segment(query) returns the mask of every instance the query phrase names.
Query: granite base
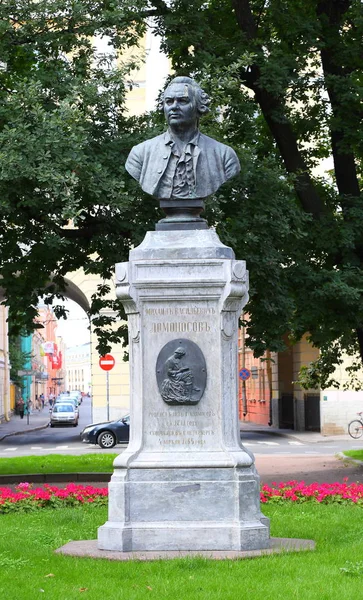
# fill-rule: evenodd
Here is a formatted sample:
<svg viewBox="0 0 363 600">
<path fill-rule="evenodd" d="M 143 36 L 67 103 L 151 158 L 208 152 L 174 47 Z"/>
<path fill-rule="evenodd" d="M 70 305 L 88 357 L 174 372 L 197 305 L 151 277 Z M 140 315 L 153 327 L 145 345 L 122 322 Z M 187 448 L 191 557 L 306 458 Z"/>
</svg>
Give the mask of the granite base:
<svg viewBox="0 0 363 600">
<path fill-rule="evenodd" d="M 61 547 L 54 552 L 69 556 L 111 560 L 118 561 L 127 561 L 131 560 L 140 561 L 169 560 L 180 559 L 186 557 L 202 557 L 211 560 L 239 560 L 247 558 L 256 558 L 275 554 L 315 550 L 315 544 L 314 540 L 285 538 L 270 538 L 269 547 L 264 549 L 243 551 L 168 551 L 126 552 L 103 550 L 99 550 L 97 540 L 90 540 L 72 541 Z"/>
</svg>

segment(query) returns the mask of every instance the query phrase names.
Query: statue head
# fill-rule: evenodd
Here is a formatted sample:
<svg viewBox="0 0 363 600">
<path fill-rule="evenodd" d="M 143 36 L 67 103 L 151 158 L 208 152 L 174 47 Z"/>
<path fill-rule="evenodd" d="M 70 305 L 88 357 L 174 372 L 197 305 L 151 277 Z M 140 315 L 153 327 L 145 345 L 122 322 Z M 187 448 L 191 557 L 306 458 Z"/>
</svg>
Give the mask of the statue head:
<svg viewBox="0 0 363 600">
<path fill-rule="evenodd" d="M 179 347 L 174 351 L 174 355 L 177 356 L 177 355 L 180 356 L 180 357 L 185 355 L 185 351 L 183 347 Z"/>
<path fill-rule="evenodd" d="M 185 76 L 180 76 L 174 78 L 168 85 L 161 97 L 162 107 L 164 111 L 167 121 L 171 124 L 169 121 L 169 106 L 172 98 L 177 97 L 186 99 L 189 103 L 189 117 L 195 120 L 196 124 L 198 123 L 200 116 L 209 113 L 209 107 L 210 99 L 207 93 L 203 91 L 201 87 L 192 78 Z"/>
</svg>

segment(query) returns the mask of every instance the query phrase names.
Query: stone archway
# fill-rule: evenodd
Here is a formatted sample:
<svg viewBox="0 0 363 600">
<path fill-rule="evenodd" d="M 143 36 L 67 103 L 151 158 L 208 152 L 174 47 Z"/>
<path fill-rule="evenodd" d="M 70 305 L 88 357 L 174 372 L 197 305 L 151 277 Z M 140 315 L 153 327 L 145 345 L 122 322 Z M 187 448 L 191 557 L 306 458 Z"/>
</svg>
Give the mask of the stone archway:
<svg viewBox="0 0 363 600">
<path fill-rule="evenodd" d="M 90 310 L 90 304 L 89 300 L 86 295 L 74 281 L 68 277 L 65 278 L 66 288 L 64 295 L 65 297 L 76 302 L 89 316 Z"/>
<path fill-rule="evenodd" d="M 99 355 L 96 349 L 97 343 L 97 338 L 92 328 L 92 322 L 90 321 L 91 378 L 92 394 L 92 422 L 99 422 L 107 420 L 107 413 L 111 420 L 121 417 L 129 411 L 129 364 L 123 360 L 124 350 L 120 345 L 113 345 L 111 351 L 115 359 L 115 366 L 109 373 L 109 410 L 107 406 L 106 373 L 99 367 Z M 82 268 L 74 272 L 69 273 L 65 279 L 67 286 L 66 292 L 62 293 L 67 297 L 75 302 L 83 309 L 88 316 L 90 312 L 91 298 L 100 283 L 105 283 L 98 275 L 85 273 Z M 115 294 L 113 281 L 108 281 L 111 288 L 111 295 L 114 299 Z"/>
</svg>

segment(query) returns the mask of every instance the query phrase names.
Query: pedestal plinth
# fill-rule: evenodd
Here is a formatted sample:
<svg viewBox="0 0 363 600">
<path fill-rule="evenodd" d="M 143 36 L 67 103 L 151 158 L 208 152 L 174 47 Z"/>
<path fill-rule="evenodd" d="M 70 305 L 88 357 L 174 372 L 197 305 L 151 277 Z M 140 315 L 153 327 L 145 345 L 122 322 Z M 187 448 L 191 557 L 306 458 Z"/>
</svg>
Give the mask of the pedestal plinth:
<svg viewBox="0 0 363 600">
<path fill-rule="evenodd" d="M 269 547 L 269 522 L 260 512 L 259 481 L 252 454 L 242 446 L 240 439 L 237 400 L 237 349 L 238 319 L 248 298 L 248 276 L 244 261 L 236 261 L 232 250 L 221 243 L 214 230 L 149 232 L 140 246 L 131 251 L 129 262 L 116 265 L 117 294 L 123 303 L 128 316 L 130 353 L 131 431 L 129 447 L 114 461 L 114 470 L 109 487 L 109 520 L 98 530 L 98 545 L 100 549 L 126 552 L 180 550 L 253 550 Z"/>
</svg>

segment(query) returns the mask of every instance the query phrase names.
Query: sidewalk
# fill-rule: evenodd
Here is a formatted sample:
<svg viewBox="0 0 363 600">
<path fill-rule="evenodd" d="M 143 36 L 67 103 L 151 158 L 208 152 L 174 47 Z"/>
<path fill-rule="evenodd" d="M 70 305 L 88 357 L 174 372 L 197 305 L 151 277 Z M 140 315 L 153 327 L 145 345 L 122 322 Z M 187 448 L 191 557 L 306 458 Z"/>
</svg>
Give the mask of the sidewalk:
<svg viewBox="0 0 363 600">
<path fill-rule="evenodd" d="M 0 441 L 10 436 L 36 431 L 48 427 L 49 421 L 49 407 L 45 406 L 40 412 L 37 410 L 33 411 L 29 416 L 25 415 L 22 420 L 19 415 L 12 415 L 10 422 L 4 421 L 0 423 Z"/>
<path fill-rule="evenodd" d="M 240 428 L 242 440 L 243 443 L 243 433 L 258 433 L 266 435 L 285 437 L 305 443 L 323 443 L 328 441 L 347 440 L 352 440 L 348 433 L 337 435 L 323 435 L 319 432 L 311 431 L 297 431 L 289 429 L 281 429 L 274 427 L 270 427 L 267 425 L 263 425 L 240 421 Z"/>
</svg>

